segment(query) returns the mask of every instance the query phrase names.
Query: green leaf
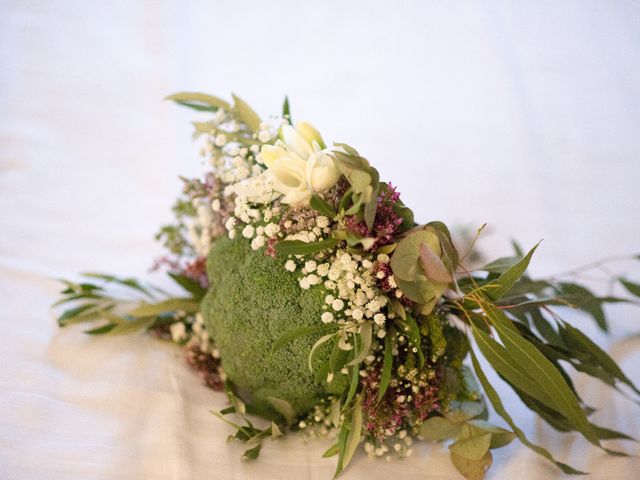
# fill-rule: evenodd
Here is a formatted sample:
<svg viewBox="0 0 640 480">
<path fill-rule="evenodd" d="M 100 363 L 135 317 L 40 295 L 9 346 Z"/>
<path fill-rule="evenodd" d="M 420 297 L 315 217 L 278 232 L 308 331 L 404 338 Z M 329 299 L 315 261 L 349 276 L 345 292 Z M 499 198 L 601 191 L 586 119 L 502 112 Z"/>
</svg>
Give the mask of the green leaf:
<svg viewBox="0 0 640 480">
<path fill-rule="evenodd" d="M 489 450 L 491 442 L 491 432 L 479 435 L 461 439 L 448 446 L 451 452 L 459 456 L 469 460 L 479 460 L 483 458 Z"/>
<path fill-rule="evenodd" d="M 351 375 L 349 381 L 349 389 L 343 407 L 344 410 L 349 406 L 352 400 L 355 396 L 359 382 L 359 366 L 351 367 Z"/>
<path fill-rule="evenodd" d="M 90 335 L 100 335 L 109 333 L 111 330 L 117 326 L 117 323 L 113 323 L 111 322 L 101 326 L 97 327 L 83 332 Z"/>
<path fill-rule="evenodd" d="M 346 448 L 346 445 L 349 432 L 349 427 L 346 421 L 344 421 L 341 427 L 338 435 L 338 439 L 336 445 L 338 452 L 338 460 L 335 473 L 334 478 L 338 476 L 342 471 L 345 465 L 343 460 Z"/>
<path fill-rule="evenodd" d="M 347 365 L 352 366 L 358 366 L 366 357 L 369 353 L 371 347 L 372 339 L 372 327 L 371 322 L 366 322 L 361 325 L 360 336 L 362 343 L 361 348 L 359 352 Z"/>
<path fill-rule="evenodd" d="M 377 189 L 375 186 L 378 180 L 378 175 L 376 170 L 372 168 L 373 172 L 375 172 L 373 179 L 373 183 L 374 187 L 370 198 L 365 204 L 364 212 L 364 216 L 365 224 L 370 232 L 373 228 L 374 224 L 377 210 L 378 198 Z"/>
<path fill-rule="evenodd" d="M 312 363 L 314 354 L 315 352 L 320 346 L 328 341 L 336 335 L 335 333 L 330 333 L 319 338 L 315 343 L 311 349 L 308 356 L 308 364 L 309 370 L 313 372 L 313 367 Z"/>
<path fill-rule="evenodd" d="M 294 409 L 290 403 L 285 400 L 275 397 L 270 396 L 266 398 L 272 405 L 278 413 L 280 413 L 285 420 L 288 425 L 292 425 L 296 418 L 296 414 Z"/>
<path fill-rule="evenodd" d="M 112 328 L 106 333 L 110 336 L 121 335 L 126 335 L 141 330 L 145 330 L 151 327 L 155 322 L 156 318 L 139 318 L 134 320 L 124 321 L 119 323 Z"/>
<path fill-rule="evenodd" d="M 565 282 L 558 284 L 559 293 L 561 293 L 561 299 L 564 303 L 576 308 L 584 311 L 593 317 L 600 329 L 607 332 L 608 328 L 606 317 L 602 305 L 606 300 L 597 297 L 589 290 L 583 286 L 575 283 Z"/>
<path fill-rule="evenodd" d="M 435 254 L 432 249 L 423 242 L 419 246 L 419 261 L 427 278 L 436 282 L 447 283 L 451 282 L 453 278 L 451 273 L 444 264 L 440 257 Z"/>
<path fill-rule="evenodd" d="M 490 273 L 494 273 L 501 274 L 505 272 L 510 268 L 517 264 L 521 257 L 502 257 L 487 264 L 475 270 L 486 271 Z"/>
<path fill-rule="evenodd" d="M 445 418 L 449 421 L 456 424 L 461 424 L 471 420 L 481 415 L 485 412 L 486 408 L 482 401 L 451 401 L 449 404 L 449 409 L 445 414 Z"/>
<path fill-rule="evenodd" d="M 324 458 L 328 458 L 337 455 L 339 452 L 339 445 L 336 443 L 327 449 L 322 456 Z"/>
<path fill-rule="evenodd" d="M 290 110 L 290 105 L 289 101 L 288 96 L 285 96 L 282 109 L 282 117 L 290 124 L 288 125 L 293 125 Z"/>
<path fill-rule="evenodd" d="M 254 133 L 258 132 L 261 121 L 259 117 L 255 112 L 246 102 L 236 95 L 232 93 L 232 97 L 234 102 L 233 109 L 232 107 L 231 112 L 237 116 L 239 120 L 246 124 L 250 131 Z"/>
<path fill-rule="evenodd" d="M 624 373 L 618 365 L 610 356 L 583 333 L 568 323 L 563 322 L 563 328 L 560 329 L 560 334 L 569 347 L 581 351 L 588 353 L 597 363 L 600 367 L 620 381 L 632 388 L 636 393 L 640 394 L 640 390 L 635 385 Z"/>
<path fill-rule="evenodd" d="M 272 347 L 272 352 L 276 352 L 289 343 L 298 338 L 310 335 L 318 335 L 322 333 L 335 331 L 339 327 L 335 324 L 328 324 L 324 325 L 320 325 L 299 327 L 286 332 L 276 340 Z"/>
<path fill-rule="evenodd" d="M 632 282 L 623 278 L 618 279 L 629 293 L 635 296 L 640 297 L 640 284 Z"/>
<path fill-rule="evenodd" d="M 459 438 L 462 426 L 461 424 L 453 423 L 443 417 L 437 416 L 433 416 L 422 423 L 419 434 L 420 438 L 430 441 L 436 441 L 438 442 L 446 440 Z"/>
<path fill-rule="evenodd" d="M 513 358 L 518 366 L 535 382 L 545 391 L 551 401 L 550 404 L 570 422 L 572 426 L 594 445 L 600 446 L 599 440 L 580 406 L 579 400 L 556 367 L 533 345 L 522 337 L 514 328 L 509 319 L 500 310 L 489 310 L 487 313 L 509 353 Z"/>
<path fill-rule="evenodd" d="M 153 294 L 138 281 L 133 278 L 123 278 L 112 275 L 92 272 L 86 272 L 81 275 L 86 277 L 93 278 L 97 278 L 102 280 L 108 283 L 115 283 L 125 287 L 130 288 L 144 294 L 150 298 L 154 298 Z"/>
<path fill-rule="evenodd" d="M 254 460 L 258 458 L 262 445 L 263 444 L 259 443 L 254 447 L 245 451 L 242 457 L 242 460 Z"/>
<path fill-rule="evenodd" d="M 470 350 L 473 367 L 480 382 L 496 413 L 506 421 L 523 444 L 538 454 L 546 458 L 554 463 L 566 474 L 584 474 L 584 473 L 568 465 L 558 461 L 544 448 L 529 441 L 524 433 L 515 423 L 504 407 L 502 402 L 496 391 L 490 383 L 482 370 L 474 351 Z"/>
<path fill-rule="evenodd" d="M 439 318 L 435 315 L 432 315 L 428 317 L 429 319 L 429 337 L 431 345 L 432 354 L 436 357 L 440 357 L 444 354 L 446 350 L 447 342 L 445 336 L 443 332 L 443 328 Z"/>
<path fill-rule="evenodd" d="M 486 284 L 483 288 L 492 300 L 497 300 L 506 295 L 509 291 L 525 272 L 529 264 L 533 254 L 539 245 L 538 243 L 518 262 L 501 274 L 497 279 Z"/>
<path fill-rule="evenodd" d="M 327 216 L 329 219 L 333 219 L 337 215 L 333 208 L 328 202 L 318 195 L 314 194 L 311 198 L 310 203 L 310 207 L 323 215 Z"/>
<path fill-rule="evenodd" d="M 190 298 L 172 298 L 153 304 L 143 303 L 128 313 L 134 317 L 144 317 L 157 316 L 161 314 L 182 311 L 189 313 L 197 313 L 200 308 L 199 302 L 195 301 Z"/>
<path fill-rule="evenodd" d="M 230 111 L 230 105 L 225 101 L 217 97 L 206 94 L 195 92 L 180 92 L 167 96 L 164 100 L 171 100 L 182 105 L 199 110 L 206 110 L 215 111 L 220 108 L 227 111 Z"/>
<path fill-rule="evenodd" d="M 69 309 L 65 310 L 58 318 L 58 322 L 59 326 L 63 326 L 68 323 L 68 321 L 74 318 L 80 316 L 84 312 L 90 309 L 95 308 L 96 304 L 91 303 L 85 304 Z"/>
<path fill-rule="evenodd" d="M 358 398 L 356 402 L 352 413 L 348 436 L 346 442 L 342 464 L 343 470 L 349 464 L 360 442 L 362 435 L 362 424 L 363 420 L 362 403 L 362 398 Z"/>
<path fill-rule="evenodd" d="M 284 435 L 276 423 L 272 421 L 271 424 L 270 428 L 271 430 L 271 437 L 274 438 L 280 437 Z"/>
<path fill-rule="evenodd" d="M 199 301 L 203 298 L 207 291 L 207 290 L 200 285 L 200 283 L 188 277 L 174 273 L 168 273 L 169 277 L 170 277 L 187 292 L 192 294 L 195 300 Z"/>
<path fill-rule="evenodd" d="M 492 464 L 492 456 L 490 452 L 487 452 L 480 460 L 473 460 L 460 456 L 451 451 L 451 459 L 453 464 L 460 473 L 464 476 L 466 480 L 482 480 Z"/>
<path fill-rule="evenodd" d="M 486 333 L 472 324 L 472 329 L 474 337 L 479 348 L 483 355 L 495 370 L 512 385 L 527 393 L 529 395 L 545 404 L 551 405 L 552 400 L 548 394 L 546 388 L 540 388 L 538 384 L 527 374 L 524 367 L 519 365 L 506 349 Z"/>
<path fill-rule="evenodd" d="M 421 346 L 421 339 L 420 330 L 418 325 L 416 321 L 412 316 L 407 313 L 406 316 L 406 321 L 408 326 L 407 335 L 411 344 L 417 349 L 417 353 L 419 358 L 420 368 L 424 366 L 425 361 Z"/>
<path fill-rule="evenodd" d="M 298 240 L 287 240 L 277 243 L 275 247 L 278 255 L 307 255 L 321 252 L 322 251 L 333 247 L 339 243 L 339 240 L 332 238 L 309 243 Z"/>
<path fill-rule="evenodd" d="M 393 348 L 391 340 L 392 331 L 388 330 L 385 339 L 384 346 L 384 354 L 383 367 L 380 379 L 380 384 L 378 393 L 377 398 L 379 402 L 384 396 L 386 392 L 390 382 L 392 370 L 393 360 Z"/>
<path fill-rule="evenodd" d="M 484 420 L 475 419 L 468 422 L 467 424 L 473 435 L 480 434 L 478 433 L 486 432 L 491 434 L 491 441 L 490 448 L 493 449 L 500 448 L 512 442 L 516 437 L 515 433 L 492 424 Z"/>
</svg>

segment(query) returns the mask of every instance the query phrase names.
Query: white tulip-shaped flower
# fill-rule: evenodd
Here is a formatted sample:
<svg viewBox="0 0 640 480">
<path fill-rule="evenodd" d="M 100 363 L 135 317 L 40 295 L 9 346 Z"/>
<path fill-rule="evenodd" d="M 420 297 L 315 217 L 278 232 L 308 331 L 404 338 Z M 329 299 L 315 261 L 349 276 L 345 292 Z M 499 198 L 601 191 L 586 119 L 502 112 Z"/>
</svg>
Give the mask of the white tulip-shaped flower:
<svg viewBox="0 0 640 480">
<path fill-rule="evenodd" d="M 261 160 L 268 168 L 267 172 L 272 178 L 274 190 L 283 195 L 282 203 L 293 205 L 304 205 L 308 204 L 313 192 L 325 190 L 335 185 L 340 177 L 340 173 L 337 169 L 328 149 L 323 149 L 324 143 L 318 131 L 312 126 L 305 122 L 299 122 L 296 129 L 288 125 L 283 126 L 281 132 L 282 140 L 278 140 L 274 145 L 263 145 L 260 155 Z"/>
</svg>

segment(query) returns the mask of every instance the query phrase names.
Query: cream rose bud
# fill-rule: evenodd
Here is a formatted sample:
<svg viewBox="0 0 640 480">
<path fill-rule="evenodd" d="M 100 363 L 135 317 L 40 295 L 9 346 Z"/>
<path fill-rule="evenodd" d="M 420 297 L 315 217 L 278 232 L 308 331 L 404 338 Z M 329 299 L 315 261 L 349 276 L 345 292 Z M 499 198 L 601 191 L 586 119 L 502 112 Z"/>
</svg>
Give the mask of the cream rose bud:
<svg viewBox="0 0 640 480">
<path fill-rule="evenodd" d="M 288 151 L 294 153 L 304 160 L 308 159 L 312 155 L 314 150 L 309 142 L 295 129 L 289 125 L 284 125 L 281 130 L 281 135 Z"/>
<path fill-rule="evenodd" d="M 306 204 L 310 200 L 311 192 L 308 187 L 306 176 L 306 168 L 307 162 L 303 160 L 296 155 L 292 154 L 275 160 L 270 165 L 268 171 L 272 178 L 274 190 L 284 195 L 282 202 L 289 205 Z"/>
<path fill-rule="evenodd" d="M 336 167 L 333 158 L 323 151 L 314 153 L 307 161 L 306 168 L 306 179 L 312 189 L 316 191 L 326 190 L 336 184 L 340 177 L 340 173 Z"/>
<path fill-rule="evenodd" d="M 319 131 L 308 122 L 301 121 L 296 124 L 296 129 L 301 136 L 310 144 L 313 145 L 314 140 L 322 150 L 326 147 Z"/>
<path fill-rule="evenodd" d="M 263 145 L 260 152 L 259 159 L 263 164 L 269 168 L 273 163 L 277 159 L 287 156 L 288 154 L 285 148 L 283 148 L 277 141 L 275 145 Z"/>
</svg>

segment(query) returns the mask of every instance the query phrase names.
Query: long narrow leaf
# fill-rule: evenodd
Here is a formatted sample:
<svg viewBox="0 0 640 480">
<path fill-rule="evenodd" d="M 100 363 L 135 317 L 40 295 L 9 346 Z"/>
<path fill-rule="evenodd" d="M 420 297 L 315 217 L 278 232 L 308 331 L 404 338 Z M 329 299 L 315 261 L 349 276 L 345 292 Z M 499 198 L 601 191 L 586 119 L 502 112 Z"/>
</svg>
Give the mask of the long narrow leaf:
<svg viewBox="0 0 640 480">
<path fill-rule="evenodd" d="M 585 473 L 555 459 L 548 450 L 529 441 L 524 433 L 515 423 L 506 410 L 502 401 L 496 391 L 490 383 L 485 375 L 473 350 L 470 351 L 473 366 L 477 376 L 485 392 L 497 414 L 504 419 L 518 437 L 521 442 L 535 452 L 551 461 L 557 466 L 566 474 L 585 474 Z"/>
<path fill-rule="evenodd" d="M 486 285 L 483 288 L 492 300 L 497 300 L 503 297 L 509 291 L 525 272 L 530 262 L 532 256 L 539 244 L 538 243 L 518 262 L 509 268 L 496 279 L 490 282 Z"/>
</svg>

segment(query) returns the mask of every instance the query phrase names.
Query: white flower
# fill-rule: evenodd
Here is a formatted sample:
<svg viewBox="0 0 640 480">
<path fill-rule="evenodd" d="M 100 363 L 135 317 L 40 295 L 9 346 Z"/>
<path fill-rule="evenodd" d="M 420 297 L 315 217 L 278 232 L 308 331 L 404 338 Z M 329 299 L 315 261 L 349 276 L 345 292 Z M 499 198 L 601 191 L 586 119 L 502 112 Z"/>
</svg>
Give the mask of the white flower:
<svg viewBox="0 0 640 480">
<path fill-rule="evenodd" d="M 307 205 L 313 192 L 330 188 L 338 181 L 340 174 L 333 159 L 330 155 L 330 150 L 324 149 L 324 143 L 316 129 L 306 122 L 300 122 L 295 129 L 289 125 L 283 126 L 281 130 L 282 140 L 278 140 L 274 145 L 264 145 L 261 150 L 259 161 L 266 165 L 269 173 L 273 179 L 274 189 L 283 195 L 283 203 L 293 205 Z"/>
<path fill-rule="evenodd" d="M 256 177 L 246 179 L 231 185 L 226 193 L 233 193 L 239 198 L 245 201 L 258 204 L 264 204 L 273 200 L 274 196 L 274 189 L 271 183 L 271 178 L 264 174 L 262 174 Z"/>
<path fill-rule="evenodd" d="M 184 323 L 180 322 L 175 322 L 170 327 L 170 331 L 171 337 L 174 342 L 178 342 L 182 341 L 186 339 L 186 328 Z"/>
<path fill-rule="evenodd" d="M 294 272 L 296 269 L 296 265 L 294 261 L 292 260 L 287 260 L 287 261 L 284 266 L 286 270 L 290 272 Z"/>
<path fill-rule="evenodd" d="M 333 158 L 325 151 L 315 152 L 308 157 L 306 168 L 306 176 L 308 183 L 314 191 L 326 190 L 336 184 L 340 176 L 340 172 L 336 168 Z"/>
<path fill-rule="evenodd" d="M 330 312 L 324 312 L 321 317 L 322 322 L 325 323 L 331 323 L 334 319 L 334 315 Z"/>
<path fill-rule="evenodd" d="M 242 231 L 242 236 L 247 239 L 252 238 L 255 232 L 255 230 L 253 226 L 251 225 L 246 225 Z"/>
<path fill-rule="evenodd" d="M 290 155 L 281 157 L 271 162 L 268 168 L 268 172 L 272 178 L 274 189 L 278 192 L 284 195 L 282 202 L 290 205 L 308 204 L 313 192 L 309 188 L 306 178 L 306 162 L 296 155 Z"/>
</svg>

